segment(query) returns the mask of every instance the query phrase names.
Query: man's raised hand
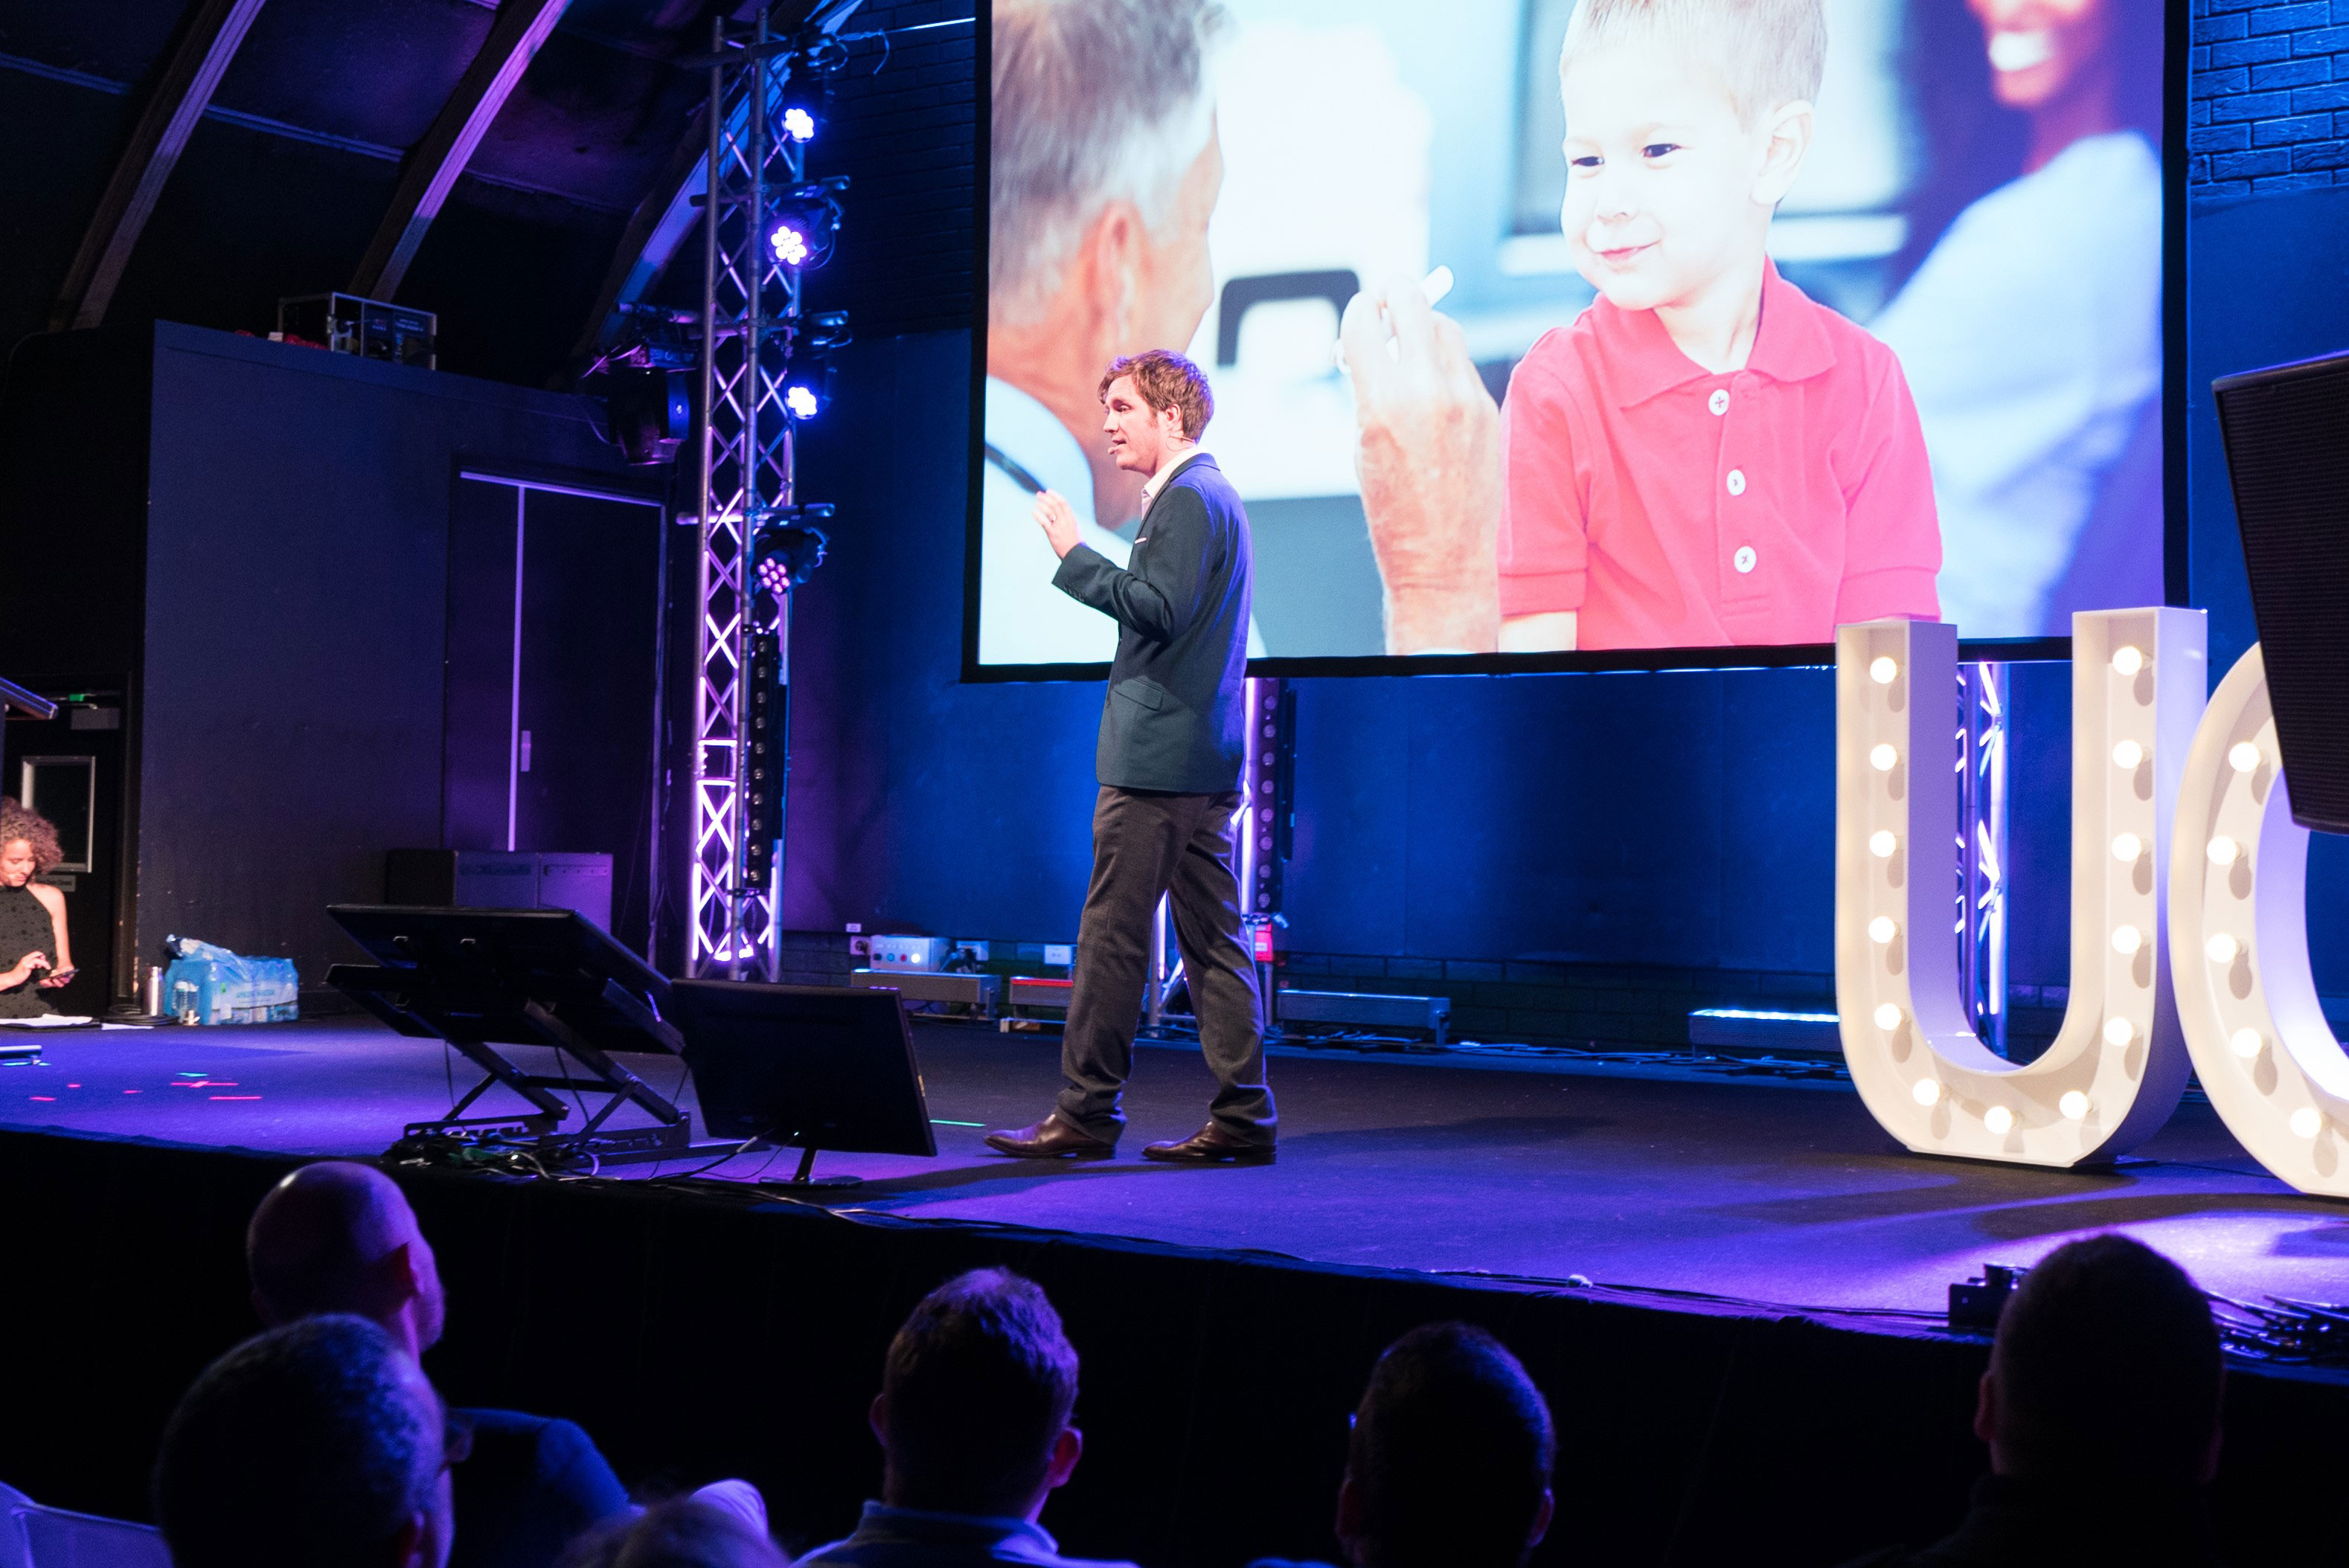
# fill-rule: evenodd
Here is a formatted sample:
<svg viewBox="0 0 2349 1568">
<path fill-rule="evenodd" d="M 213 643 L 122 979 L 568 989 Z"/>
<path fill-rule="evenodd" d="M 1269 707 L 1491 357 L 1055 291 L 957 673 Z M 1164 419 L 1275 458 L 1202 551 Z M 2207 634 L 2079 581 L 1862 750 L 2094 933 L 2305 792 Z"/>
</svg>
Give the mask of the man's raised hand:
<svg viewBox="0 0 2349 1568">
<path fill-rule="evenodd" d="M 1081 541 L 1077 518 L 1072 508 L 1064 497 L 1048 489 L 1037 493 L 1033 514 L 1057 557 L 1064 558 Z"/>
</svg>

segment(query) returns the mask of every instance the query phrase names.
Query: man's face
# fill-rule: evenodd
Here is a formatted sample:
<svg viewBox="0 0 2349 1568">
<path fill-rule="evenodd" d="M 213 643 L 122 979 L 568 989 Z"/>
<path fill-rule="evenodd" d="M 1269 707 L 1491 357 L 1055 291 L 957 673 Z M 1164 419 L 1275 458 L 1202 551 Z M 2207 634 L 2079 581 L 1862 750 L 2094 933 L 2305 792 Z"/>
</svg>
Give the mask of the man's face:
<svg viewBox="0 0 2349 1568">
<path fill-rule="evenodd" d="M 1119 469 L 1146 476 L 1156 473 L 1171 445 L 1183 438 L 1180 411 L 1174 407 L 1154 411 L 1129 376 L 1114 379 L 1103 396 L 1103 431 L 1110 457 Z"/>
<path fill-rule="evenodd" d="M 2102 0 L 1969 0 L 1984 29 L 1996 96 L 2004 106 L 2029 110 L 2061 98 L 2078 79 L 2082 70 L 2110 43 L 2110 21 Z"/>
<path fill-rule="evenodd" d="M 1744 127 L 1727 91 L 1713 71 L 1689 60 L 1661 40 L 1633 37 L 1576 54 L 1560 80 L 1568 133 L 1563 148 L 1569 168 L 1560 222 L 1581 275 L 1613 304 L 1628 311 L 1683 304 L 1750 257 L 1770 210 L 1755 198 L 1771 142 L 1767 129 Z"/>
<path fill-rule="evenodd" d="M 1219 139 L 1212 122 L 1206 143 L 1185 173 L 1162 225 L 1146 232 L 1135 261 L 1131 307 L 1125 317 L 1126 336 L 1112 357 L 1158 348 L 1186 350 L 1213 299 L 1213 273 L 1207 239 L 1209 222 L 1220 193 L 1224 172 Z"/>
</svg>

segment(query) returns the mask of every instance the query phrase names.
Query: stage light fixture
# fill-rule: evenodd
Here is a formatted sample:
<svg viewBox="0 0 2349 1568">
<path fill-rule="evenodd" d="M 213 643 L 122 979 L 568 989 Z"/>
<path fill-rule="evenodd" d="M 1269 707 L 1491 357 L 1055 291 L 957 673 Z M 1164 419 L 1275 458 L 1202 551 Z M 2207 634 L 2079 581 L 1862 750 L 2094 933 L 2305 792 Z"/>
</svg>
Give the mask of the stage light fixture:
<svg viewBox="0 0 2349 1568">
<path fill-rule="evenodd" d="M 784 403 L 794 418 L 803 420 L 813 419 L 820 411 L 821 402 L 815 391 L 806 384 L 793 383 L 784 390 Z"/>
<path fill-rule="evenodd" d="M 848 187 L 848 177 L 837 176 L 789 190 L 772 211 L 768 228 L 768 244 L 777 262 L 805 272 L 822 267 L 830 260 L 843 216 L 838 194 Z"/>
<path fill-rule="evenodd" d="M 781 119 L 783 130 L 792 140 L 801 143 L 808 142 L 815 137 L 816 122 L 812 112 L 804 107 L 793 105 L 785 108 Z"/>
<path fill-rule="evenodd" d="M 2062 1168 L 2111 1160 L 2161 1127 L 2183 1089 L 2189 1064 L 2159 997 L 2168 977 L 2165 946 L 2156 939 L 2170 866 L 2172 781 L 2181 771 L 2207 689 L 2201 677 L 2205 622 L 2195 610 L 2149 608 L 2085 613 L 2074 617 L 2073 727 L 2083 756 L 2108 756 L 2116 767 L 2075 771 L 2071 817 L 2087 851 L 2071 865 L 2073 985 L 2058 1039 L 2028 1064 L 2002 1057 L 1982 1044 L 1952 945 L 1911 941 L 1898 965 L 1875 939 L 1889 920 L 1902 933 L 1948 932 L 1956 856 L 1957 728 L 1948 697 L 1959 686 L 1958 630 L 1946 624 L 1886 619 L 1837 630 L 1837 988 L 1846 1059 L 1866 1107 L 1888 1131 L 1916 1151 Z M 1904 1020 L 1897 1032 L 1870 1027 L 1881 1008 Z M 1875 678 L 1882 661 L 1898 666 L 1898 685 Z M 1875 766 L 1885 747 L 1898 756 L 1897 772 Z"/>
<path fill-rule="evenodd" d="M 826 533 L 816 524 L 830 524 L 836 510 L 831 503 L 806 503 L 776 511 L 754 538 L 751 550 L 755 578 L 761 588 L 777 596 L 803 581 L 823 563 L 828 541 Z"/>
</svg>

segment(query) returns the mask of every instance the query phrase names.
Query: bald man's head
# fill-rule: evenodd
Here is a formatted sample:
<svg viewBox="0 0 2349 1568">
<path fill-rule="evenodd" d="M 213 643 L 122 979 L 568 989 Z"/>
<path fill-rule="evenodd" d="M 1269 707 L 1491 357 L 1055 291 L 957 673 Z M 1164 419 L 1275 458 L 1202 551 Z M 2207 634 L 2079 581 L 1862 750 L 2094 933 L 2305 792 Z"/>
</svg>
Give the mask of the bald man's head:
<svg viewBox="0 0 2349 1568">
<path fill-rule="evenodd" d="M 440 1338 L 445 1305 L 433 1255 L 402 1192 L 386 1175 L 373 1167 L 345 1161 L 323 1161 L 301 1167 L 280 1181 L 258 1206 L 247 1231 L 247 1254 L 255 1309 L 272 1326 L 317 1315 L 345 1313 L 370 1318 L 392 1333 L 412 1355 L 419 1355 Z"/>
</svg>

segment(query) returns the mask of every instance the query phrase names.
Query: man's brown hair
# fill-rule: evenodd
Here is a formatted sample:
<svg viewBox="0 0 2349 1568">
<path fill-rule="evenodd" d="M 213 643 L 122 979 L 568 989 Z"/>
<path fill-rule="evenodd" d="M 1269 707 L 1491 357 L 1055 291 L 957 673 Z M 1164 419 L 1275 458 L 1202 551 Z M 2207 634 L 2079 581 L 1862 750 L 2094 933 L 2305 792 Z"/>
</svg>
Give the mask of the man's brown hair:
<svg viewBox="0 0 2349 1568">
<path fill-rule="evenodd" d="M 1101 380 L 1097 395 L 1105 402 L 1110 387 L 1120 377 L 1131 377 L 1144 403 L 1155 412 L 1173 407 L 1180 412 L 1185 438 L 1196 442 L 1215 412 L 1213 398 L 1206 375 L 1192 360 L 1171 351 L 1155 349 L 1113 360 Z"/>
<path fill-rule="evenodd" d="M 988 1516 L 1018 1512 L 1047 1474 L 1058 1437 L 1071 1418 L 1077 1395 L 1078 1359 L 1048 1298 L 1036 1284 L 1002 1269 L 981 1269 L 949 1280 L 917 1305 L 889 1346 L 882 1387 L 887 1402 L 885 1439 L 895 1506 Z"/>
</svg>

